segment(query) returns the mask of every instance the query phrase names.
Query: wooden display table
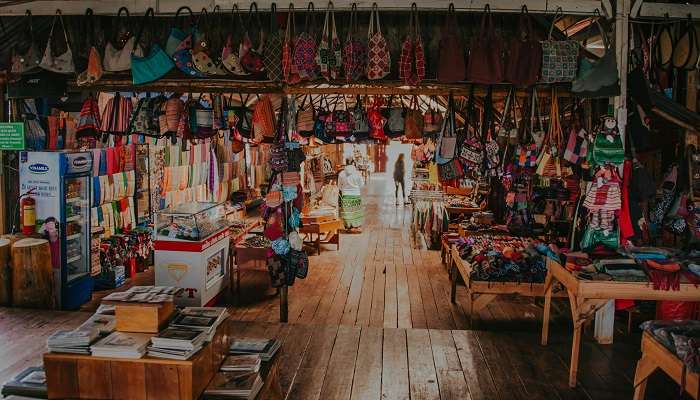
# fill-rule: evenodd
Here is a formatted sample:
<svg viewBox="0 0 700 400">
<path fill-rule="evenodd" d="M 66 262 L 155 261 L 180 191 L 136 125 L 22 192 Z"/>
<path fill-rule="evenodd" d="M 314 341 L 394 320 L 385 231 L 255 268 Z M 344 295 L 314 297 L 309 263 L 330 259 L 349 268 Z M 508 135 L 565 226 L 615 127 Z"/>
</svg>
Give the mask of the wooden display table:
<svg viewBox="0 0 700 400">
<path fill-rule="evenodd" d="M 456 297 L 457 275 L 461 276 L 465 284 L 468 297 L 468 302 L 466 311 L 471 325 L 473 313 L 479 311 L 485 307 L 499 295 L 513 295 L 515 294 L 528 297 L 541 297 L 545 295 L 545 283 L 539 283 L 498 282 L 470 280 L 470 276 L 472 269 L 471 264 L 461 258 L 457 247 L 453 245 L 451 251 L 451 299 L 452 303 L 456 303 Z M 558 293 L 554 296 L 566 296 L 562 293 Z"/>
<path fill-rule="evenodd" d="M 700 399 L 700 374 L 691 372 L 684 368 L 683 362 L 674 354 L 667 349 L 650 334 L 644 331 L 642 338 L 641 346 L 642 356 L 637 365 L 634 380 L 635 390 L 633 400 L 641 400 L 645 399 L 645 392 L 648 378 L 656 369 L 661 369 L 677 383 L 684 386 L 683 391 L 688 393 L 692 398 L 696 400 Z M 672 389 L 667 392 L 671 393 Z"/>
<path fill-rule="evenodd" d="M 548 258 L 547 264 L 548 272 L 545 282 L 545 302 L 541 343 L 546 346 L 548 342 L 549 323 L 553 283 L 560 282 L 566 289 L 570 302 L 574 326 L 569 377 L 569 387 L 576 387 L 581 336 L 583 324 L 593 318 L 597 310 L 604 306 L 607 301 L 615 299 L 648 300 L 697 301 L 700 297 L 700 287 L 689 283 L 680 283 L 680 290 L 654 290 L 651 284 L 646 282 L 600 281 L 579 279 L 559 263 Z"/>
<path fill-rule="evenodd" d="M 189 360 L 183 361 L 144 357 L 140 359 L 122 359 L 58 353 L 46 353 L 43 358 L 47 381 L 48 399 L 68 398 L 93 399 L 127 399 L 131 400 L 150 399 L 198 399 L 217 371 L 227 354 L 231 339 L 231 326 L 226 320 L 218 329 L 213 341 L 207 345 Z"/>
<path fill-rule="evenodd" d="M 315 223 L 307 223 L 298 229 L 300 234 L 308 235 L 308 241 L 305 237 L 304 243 L 313 245 L 316 249 L 318 254 L 320 255 L 320 248 L 321 244 L 336 244 L 338 251 L 340 247 L 339 230 L 344 229 L 344 224 L 342 220 L 338 219 Z M 316 240 L 312 239 L 314 234 L 316 235 Z M 325 237 L 322 239 L 322 235 Z"/>
</svg>

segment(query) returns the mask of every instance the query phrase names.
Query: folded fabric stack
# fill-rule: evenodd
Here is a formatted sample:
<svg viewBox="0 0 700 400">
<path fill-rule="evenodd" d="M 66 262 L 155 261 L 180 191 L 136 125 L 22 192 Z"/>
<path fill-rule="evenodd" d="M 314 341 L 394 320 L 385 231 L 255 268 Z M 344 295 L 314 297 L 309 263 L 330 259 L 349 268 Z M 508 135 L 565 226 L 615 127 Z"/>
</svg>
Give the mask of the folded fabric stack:
<svg viewBox="0 0 700 400">
<path fill-rule="evenodd" d="M 458 247 L 461 257 L 472 264 L 471 279 L 481 281 L 506 282 L 539 283 L 544 282 L 547 273 L 545 257 L 535 248 L 536 244 L 529 239 L 504 235 L 498 236 L 485 235 L 464 239 Z"/>
<path fill-rule="evenodd" d="M 652 335 L 665 347 L 679 358 L 686 366 L 689 370 L 696 373 L 700 371 L 700 321 L 692 320 L 652 320 L 642 323 L 640 327 Z"/>
</svg>

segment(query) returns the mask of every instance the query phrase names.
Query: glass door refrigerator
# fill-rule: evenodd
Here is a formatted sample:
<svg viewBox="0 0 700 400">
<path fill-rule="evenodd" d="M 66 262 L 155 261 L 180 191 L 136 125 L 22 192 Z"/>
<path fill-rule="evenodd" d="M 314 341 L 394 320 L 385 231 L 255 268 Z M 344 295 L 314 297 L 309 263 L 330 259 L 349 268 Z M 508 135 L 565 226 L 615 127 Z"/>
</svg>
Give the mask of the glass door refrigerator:
<svg viewBox="0 0 700 400">
<path fill-rule="evenodd" d="M 55 292 L 57 303 L 61 309 L 76 309 L 91 299 L 94 284 L 91 274 L 91 214 L 90 203 L 92 163 L 92 155 L 88 152 L 31 152 L 23 151 L 20 155 L 20 194 L 32 191 L 30 195 L 36 202 L 36 231 L 42 234 L 48 239 L 51 246 L 52 260 L 56 285 Z"/>
</svg>

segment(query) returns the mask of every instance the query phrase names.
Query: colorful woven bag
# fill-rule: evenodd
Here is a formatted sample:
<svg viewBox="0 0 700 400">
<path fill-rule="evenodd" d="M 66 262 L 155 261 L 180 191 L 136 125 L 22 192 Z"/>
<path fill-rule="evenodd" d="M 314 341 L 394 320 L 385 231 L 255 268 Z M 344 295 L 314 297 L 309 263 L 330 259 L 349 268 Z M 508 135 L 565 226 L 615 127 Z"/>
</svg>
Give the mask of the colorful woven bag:
<svg viewBox="0 0 700 400">
<path fill-rule="evenodd" d="M 270 139 L 275 137 L 276 131 L 275 115 L 271 100 L 269 95 L 264 95 L 258 102 L 255 107 L 252 118 L 254 138 L 259 141 L 266 139 Z"/>
<path fill-rule="evenodd" d="M 270 19 L 270 31 L 265 40 L 265 46 L 263 50 L 263 62 L 268 78 L 273 81 L 283 81 L 282 64 L 282 57 L 283 47 L 285 40 L 285 36 L 281 34 L 277 24 L 276 2 L 271 4 Z"/>
<path fill-rule="evenodd" d="M 341 45 L 337 35 L 335 19 L 335 14 L 333 8 L 333 3 L 329 2 L 327 7 L 321 39 L 316 55 L 316 62 L 319 66 L 321 75 L 327 80 L 336 79 L 340 76 L 340 71 L 342 64 L 342 56 Z"/>
<path fill-rule="evenodd" d="M 222 49 L 221 60 L 223 66 L 233 76 L 242 78 L 250 75 L 243 67 L 241 64 L 240 55 L 240 48 L 238 39 L 241 39 L 244 35 L 243 29 L 244 25 L 242 18 L 237 5 L 234 3 L 231 13 L 231 21 L 230 26 L 238 28 L 228 33 L 225 43 Z"/>
<path fill-rule="evenodd" d="M 384 78 L 390 73 L 391 61 L 391 57 L 386 39 L 382 34 L 379 19 L 378 7 L 377 3 L 373 3 L 370 15 L 370 21 L 368 31 L 368 51 L 367 78 L 371 80 L 376 80 Z"/>
<path fill-rule="evenodd" d="M 420 31 L 418 17 L 418 12 L 416 3 L 412 3 L 409 18 L 409 32 L 404 41 L 401 48 L 401 53 L 399 63 L 399 79 L 403 80 L 406 84 L 413 85 L 418 85 L 425 77 L 425 52 Z"/>
<path fill-rule="evenodd" d="M 289 84 L 299 83 L 300 79 L 299 75 L 294 71 L 296 70 L 293 66 L 295 35 L 295 26 L 294 7 L 293 3 L 290 2 L 287 17 L 287 24 L 285 30 L 285 35 L 282 50 L 281 63 L 283 80 Z"/>
<path fill-rule="evenodd" d="M 570 82 L 575 78 L 578 67 L 578 63 L 579 43 L 574 40 L 552 40 L 552 33 L 557 16 L 561 16 L 561 8 L 558 8 L 551 26 L 547 40 L 542 41 L 542 64 L 541 79 L 542 83 Z"/>
<path fill-rule="evenodd" d="M 345 44 L 343 50 L 343 63 L 345 76 L 347 80 L 351 81 L 360 79 L 364 76 L 367 65 L 367 45 L 361 41 L 357 35 L 357 4 L 353 3 L 351 8 L 350 17 L 350 24 Z"/>
<path fill-rule="evenodd" d="M 313 80 L 317 78 L 319 73 L 319 68 L 316 61 L 317 44 L 315 39 L 314 6 L 311 1 L 307 8 L 305 28 L 304 32 L 298 35 L 294 43 L 292 67 L 292 74 L 298 76 L 300 80 Z"/>
</svg>

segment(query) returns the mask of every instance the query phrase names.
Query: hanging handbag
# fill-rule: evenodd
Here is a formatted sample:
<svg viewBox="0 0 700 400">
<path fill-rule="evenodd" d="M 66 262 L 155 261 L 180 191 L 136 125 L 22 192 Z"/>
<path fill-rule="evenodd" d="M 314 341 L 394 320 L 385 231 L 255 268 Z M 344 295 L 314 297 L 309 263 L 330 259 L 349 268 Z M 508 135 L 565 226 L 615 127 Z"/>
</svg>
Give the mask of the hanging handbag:
<svg viewBox="0 0 700 400">
<path fill-rule="evenodd" d="M 418 139 L 422 138 L 423 134 L 423 116 L 419 108 L 417 96 L 413 96 L 409 108 L 405 112 L 405 121 L 404 134 L 407 139 Z"/>
<path fill-rule="evenodd" d="M 518 131 L 516 107 L 516 91 L 514 87 L 511 87 L 507 95 L 500 125 L 497 132 L 497 139 L 499 146 L 505 146 L 510 143 L 512 135 L 515 137 L 515 144 L 517 144 Z"/>
<path fill-rule="evenodd" d="M 260 141 L 264 139 L 271 139 L 275 137 L 276 129 L 275 115 L 271 100 L 269 95 L 264 95 L 256 104 L 252 117 L 253 127 L 253 134 L 256 140 Z"/>
<path fill-rule="evenodd" d="M 287 24 L 285 28 L 285 34 L 282 49 L 282 55 L 281 64 L 283 80 L 288 84 L 298 83 L 300 79 L 295 67 L 293 67 L 294 59 L 294 44 L 296 39 L 295 34 L 295 20 L 294 7 L 293 3 L 290 3 L 287 15 Z"/>
<path fill-rule="evenodd" d="M 575 103 L 572 107 L 569 133 L 565 150 L 564 149 L 563 159 L 575 165 L 579 165 L 586 159 L 588 150 L 588 134 L 582 126 L 580 122 L 579 113 Z"/>
<path fill-rule="evenodd" d="M 570 82 L 576 77 L 579 49 L 579 43 L 574 40 L 552 40 L 552 33 L 558 16 L 562 14 L 560 6 L 556 12 L 549 31 L 548 39 L 542 42 L 542 62 L 541 81 L 544 83 Z"/>
<path fill-rule="evenodd" d="M 332 2 L 328 2 L 321 38 L 316 55 L 316 62 L 320 69 L 320 74 L 327 80 L 336 79 L 340 76 L 340 72 L 342 65 L 342 54 L 341 45 L 337 35 L 335 19 L 335 15 Z"/>
<path fill-rule="evenodd" d="M 218 133 L 214 128 L 214 111 L 212 107 L 208 107 L 202 104 L 200 93 L 200 98 L 192 103 L 188 110 L 189 116 L 190 131 L 193 138 L 198 139 L 204 139 L 212 137 Z"/>
<path fill-rule="evenodd" d="M 334 143 L 335 138 L 326 131 L 327 121 L 331 114 L 328 110 L 329 109 L 329 105 L 326 97 L 322 97 L 321 101 L 325 100 L 326 104 L 325 106 L 318 109 L 315 113 L 315 118 L 314 129 L 313 133 L 316 138 L 326 144 Z"/>
<path fill-rule="evenodd" d="M 473 37 L 468 59 L 467 72 L 467 76 L 469 80 L 475 83 L 491 85 L 501 83 L 503 80 L 502 44 L 500 38 L 496 35 L 489 4 L 486 4 L 481 22 L 481 28 L 479 34 Z"/>
<path fill-rule="evenodd" d="M 437 74 L 438 81 L 445 83 L 452 83 L 462 81 L 466 79 L 465 48 L 463 44 L 455 11 L 454 4 L 450 3 L 444 25 L 442 29 L 442 33 L 439 45 L 439 62 Z"/>
<path fill-rule="evenodd" d="M 88 8 L 86 11 L 86 17 L 89 27 L 85 33 L 86 39 L 86 43 L 89 48 L 87 56 L 86 69 L 79 74 L 76 79 L 76 83 L 80 86 L 93 84 L 101 78 L 103 74 L 102 59 L 97 49 L 96 44 L 93 9 Z"/>
<path fill-rule="evenodd" d="M 293 48 L 294 51 L 291 72 L 291 76 L 298 76 L 299 80 L 309 81 L 317 78 L 319 73 L 319 67 L 316 61 L 317 46 L 315 36 L 315 20 L 314 15 L 315 11 L 313 2 L 310 2 L 307 6 L 305 27 L 303 32 L 296 37 Z"/>
<path fill-rule="evenodd" d="M 385 116 L 387 120 L 385 127 L 386 137 L 395 138 L 402 136 L 405 130 L 405 113 L 406 109 L 401 105 L 397 107 L 392 106 L 393 100 L 393 96 L 390 96 L 388 104 L 385 110 Z M 401 100 L 399 100 L 400 104 Z"/>
<path fill-rule="evenodd" d="M 535 120 L 536 116 L 535 112 L 537 91 L 533 88 L 532 100 L 531 102 L 529 124 L 523 124 L 524 133 L 523 134 L 523 142 L 518 145 L 515 152 L 515 165 L 522 168 L 529 168 L 536 167 L 539 154 L 538 150 L 541 145 L 541 140 L 539 146 L 535 141 L 533 134 L 535 127 Z M 537 118 L 541 126 L 541 120 L 537 117 Z"/>
<path fill-rule="evenodd" d="M 462 178 L 465 174 L 464 169 L 460 162 L 459 158 L 454 158 L 449 161 L 442 164 L 438 164 L 438 172 L 440 181 L 444 182 Z"/>
<path fill-rule="evenodd" d="M 624 159 L 624 148 L 619 130 L 617 126 L 617 122 L 615 118 L 611 116 L 603 116 L 596 132 L 595 138 L 590 156 L 590 161 L 592 165 L 602 165 L 609 163 L 619 165 L 623 163 Z"/>
<path fill-rule="evenodd" d="M 692 71 L 697 68 L 698 60 L 700 53 L 700 37 L 697 32 L 693 20 L 689 15 L 683 32 L 675 43 L 672 54 L 672 64 L 674 68 L 687 71 Z"/>
<path fill-rule="evenodd" d="M 270 31 L 265 40 L 265 45 L 263 51 L 263 63 L 269 80 L 278 82 L 283 80 L 282 65 L 282 54 L 285 37 L 280 31 L 278 27 L 277 20 L 276 3 L 271 3 L 270 20 Z"/>
<path fill-rule="evenodd" d="M 131 55 L 143 56 L 143 49 L 136 44 L 136 39 L 132 34 L 129 24 L 129 12 L 127 8 L 121 7 L 118 11 L 115 21 L 116 28 L 110 41 L 106 44 L 102 64 L 105 71 L 114 72 L 119 72 L 126 71 L 131 69 Z"/>
<path fill-rule="evenodd" d="M 184 108 L 184 103 L 177 95 L 173 95 L 164 102 L 161 107 L 161 112 L 159 116 L 159 121 L 160 133 L 163 135 L 170 135 L 174 137 L 177 131 L 180 120 L 180 117 Z"/>
<path fill-rule="evenodd" d="M 230 27 L 237 27 L 228 33 L 221 55 L 221 61 L 224 68 L 235 77 L 241 78 L 245 78 L 250 75 L 243 67 L 241 64 L 239 43 L 244 38 L 244 23 L 238 8 L 237 4 L 234 3 L 231 13 L 231 20 Z"/>
<path fill-rule="evenodd" d="M 161 78 L 171 71 L 175 66 L 170 58 L 161 48 L 157 43 L 153 42 L 148 56 L 144 57 L 140 57 L 133 53 L 131 55 L 131 71 L 133 84 L 137 85 L 152 82 Z M 154 10 L 150 7 L 147 11 L 141 26 L 135 40 L 136 47 L 139 46 L 144 31 L 147 25 L 151 27 L 151 40 L 156 39 L 152 29 L 153 25 Z"/>
<path fill-rule="evenodd" d="M 444 124 L 436 147 L 435 158 L 438 165 L 444 164 L 454 159 L 457 155 L 457 141 L 454 104 L 453 96 L 450 93 L 448 104 L 447 119 Z"/>
<path fill-rule="evenodd" d="M 364 109 L 362 100 L 359 95 L 357 95 L 355 105 L 352 113 L 353 121 L 353 133 L 356 137 L 361 136 L 365 136 L 365 138 L 369 135 L 370 127 L 366 111 Z"/>
<path fill-rule="evenodd" d="M 537 162 L 536 174 L 545 177 L 561 177 L 562 173 L 559 152 L 561 147 L 562 135 L 558 103 L 557 90 L 553 86 L 551 94 L 550 122 Z"/>
<path fill-rule="evenodd" d="M 373 3 L 370 15 L 370 21 L 368 31 L 368 51 L 367 78 L 370 80 L 376 80 L 384 78 L 390 73 L 391 63 L 391 57 L 388 45 L 386 39 L 382 34 L 379 20 L 378 3 Z"/>
<path fill-rule="evenodd" d="M 425 52 L 420 31 L 418 16 L 418 12 L 416 3 L 412 3 L 409 15 L 409 31 L 401 47 L 401 53 L 399 63 L 399 78 L 409 85 L 418 85 L 425 77 Z"/>
<path fill-rule="evenodd" d="M 270 147 L 270 153 L 269 164 L 272 171 L 277 173 L 285 171 L 288 166 L 287 150 L 285 146 L 286 136 L 286 118 L 280 117 L 277 123 L 276 133 L 273 139 L 273 143 Z M 286 96 L 283 96 L 280 114 L 282 116 L 286 115 L 287 109 L 287 100 Z"/>
<path fill-rule="evenodd" d="M 176 12 L 174 20 L 174 24 L 171 28 L 169 35 L 166 41 L 165 50 L 166 54 L 171 58 L 181 43 L 187 36 L 187 33 L 183 29 L 190 29 L 195 23 L 193 14 L 190 8 L 186 6 L 181 6 Z M 189 24 L 185 23 L 185 27 L 181 29 L 178 23 L 180 15 L 182 11 L 187 11 L 190 17 Z"/>
<path fill-rule="evenodd" d="M 256 76 L 265 76 L 265 71 L 262 54 L 262 49 L 264 44 L 264 40 L 262 26 L 259 15 L 257 3 L 252 2 L 249 9 L 248 28 L 245 33 L 242 41 L 240 57 L 241 64 L 246 71 Z M 251 37 L 257 36 L 258 41 L 256 46 Z M 255 31 L 250 28 L 254 25 L 258 35 L 255 35 Z"/>
<path fill-rule="evenodd" d="M 223 24 L 221 16 L 220 8 L 217 4 L 212 12 L 212 16 L 216 16 L 216 18 L 210 17 L 206 9 L 202 8 L 196 24 L 197 28 L 196 34 L 193 36 L 192 61 L 195 69 L 201 73 L 210 76 L 225 76 L 227 72 L 223 65 L 219 62 L 218 57 L 213 54 L 215 50 L 213 44 L 216 31 L 213 27 L 218 25 L 219 26 Z"/>
<path fill-rule="evenodd" d="M 142 134 L 152 136 L 156 133 L 154 132 L 150 132 L 151 125 L 150 124 L 150 116 L 149 107 L 151 99 L 147 96 L 139 99 L 133 113 L 132 114 L 129 122 L 129 126 L 127 130 L 128 134 Z"/>
<path fill-rule="evenodd" d="M 430 134 L 439 133 L 442 128 L 443 120 L 443 115 L 437 109 L 438 106 L 436 97 L 434 96 L 429 99 L 428 108 L 423 115 L 423 132 L 426 134 Z"/>
<path fill-rule="evenodd" d="M 100 130 L 105 134 L 118 135 L 125 135 L 128 131 L 129 123 L 133 107 L 131 100 L 120 95 L 117 91 L 112 99 L 108 101 L 105 107 L 101 121 L 102 125 Z"/>
<path fill-rule="evenodd" d="M 309 137 L 313 135 L 315 119 L 314 110 L 312 102 L 310 95 L 306 95 L 303 100 L 297 111 L 296 118 L 296 129 L 297 133 L 303 137 Z M 308 104 L 306 103 L 307 99 L 310 100 Z"/>
<path fill-rule="evenodd" d="M 593 62 L 589 61 L 586 57 L 582 57 L 580 62 L 578 76 L 573 80 L 571 90 L 574 93 L 579 97 L 586 98 L 611 97 L 619 94 L 620 90 L 619 86 L 617 62 L 615 52 L 608 40 L 606 33 L 598 21 L 596 19 L 595 24 L 599 29 L 603 44 L 605 53 L 601 58 Z"/>
<path fill-rule="evenodd" d="M 364 76 L 367 65 L 367 46 L 359 38 L 358 32 L 357 9 L 357 4 L 353 3 L 351 7 L 349 24 L 347 36 L 343 51 L 343 63 L 345 76 L 348 81 L 356 81 L 360 79 Z"/>
<path fill-rule="evenodd" d="M 326 132 L 334 135 L 337 137 L 347 137 L 352 135 L 354 129 L 353 124 L 354 121 L 351 113 L 347 109 L 347 103 L 345 103 L 345 109 L 342 110 L 334 109 L 330 114 L 326 121 Z"/>
<path fill-rule="evenodd" d="M 61 11 L 57 10 L 53 19 L 46 47 L 43 57 L 39 65 L 42 68 L 49 71 L 64 74 L 71 74 L 75 73 L 75 66 L 73 58 L 73 55 L 63 19 Z M 54 30 L 57 18 L 60 22 L 66 47 L 65 53 L 54 57 L 53 53 L 54 35 Z"/>
<path fill-rule="evenodd" d="M 85 137 L 90 137 L 98 139 L 100 135 L 101 119 L 97 99 L 91 93 L 82 105 L 78 120 L 76 124 L 76 134 L 79 139 Z"/>
<path fill-rule="evenodd" d="M 517 35 L 512 39 L 510 44 L 505 73 L 505 80 L 519 87 L 528 87 L 537 83 L 541 67 L 542 59 L 542 46 L 534 36 L 534 32 L 532 26 L 532 20 L 528 13 L 527 6 L 523 5 L 521 9 L 521 13 L 519 17 Z"/>
<path fill-rule="evenodd" d="M 189 32 L 180 42 L 173 53 L 172 58 L 177 68 L 188 77 L 197 78 L 203 78 L 208 75 L 195 68 L 193 57 L 194 42 L 198 35 L 198 28 L 196 23 L 192 19 L 192 24 Z"/>
<path fill-rule="evenodd" d="M 369 134 L 370 138 L 377 140 L 383 141 L 387 139 L 384 127 L 387 121 L 387 119 L 382 115 L 381 108 L 383 103 L 381 97 L 377 96 L 367 111 L 367 117 L 369 124 L 370 129 Z"/>
<path fill-rule="evenodd" d="M 18 45 L 14 45 L 12 53 L 11 70 L 12 74 L 24 74 L 36 72 L 42 59 L 37 46 L 34 35 L 33 27 L 32 14 L 28 9 L 25 14 L 25 20 L 22 24 L 26 26 L 26 30 L 25 34 L 28 41 L 28 46 L 24 49 Z"/>
</svg>

